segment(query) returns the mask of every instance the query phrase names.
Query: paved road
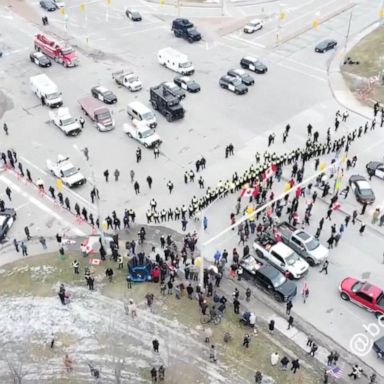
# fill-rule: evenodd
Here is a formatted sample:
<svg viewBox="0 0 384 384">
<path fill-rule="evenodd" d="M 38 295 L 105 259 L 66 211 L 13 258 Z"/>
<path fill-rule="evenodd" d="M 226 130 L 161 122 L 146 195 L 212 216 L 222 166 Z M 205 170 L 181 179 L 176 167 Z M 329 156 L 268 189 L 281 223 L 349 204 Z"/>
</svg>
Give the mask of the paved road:
<svg viewBox="0 0 384 384">
<path fill-rule="evenodd" d="M 236 170 L 245 169 L 252 162 L 255 151 L 264 152 L 268 135 L 274 131 L 278 137 L 271 151 L 282 152 L 305 143 L 307 122 L 311 122 L 323 137 L 328 127 L 333 125 L 334 113 L 339 107 L 333 99 L 328 85 L 327 66 L 333 52 L 318 56 L 313 51 L 314 44 L 324 38 L 333 37 L 342 45 L 351 11 L 344 12 L 321 25 L 317 30 L 311 30 L 276 48 L 272 47 L 276 16 L 280 9 L 264 9 L 271 17 L 263 31 L 250 37 L 229 29 L 229 34 L 218 38 L 217 30 L 206 30 L 209 40 L 190 45 L 173 37 L 169 29 L 171 16 L 158 5 L 142 2 L 137 7 L 145 15 L 142 23 L 130 23 L 123 15 L 124 4 L 114 0 L 107 14 L 105 2 L 86 3 L 87 12 L 83 14 L 75 3 L 69 2 L 67 8 L 69 17 L 67 35 L 63 17 L 58 13 L 48 15 L 52 25 L 46 31 L 60 35 L 80 47 L 81 66 L 69 70 L 55 64 L 46 71 L 62 91 L 65 103 L 76 117 L 81 114 L 76 99 L 88 93 L 92 85 L 103 84 L 116 92 L 120 102 L 112 108 L 118 126 L 113 132 L 100 133 L 87 121 L 83 132 L 78 138 L 67 138 L 48 123 L 48 108 L 42 107 L 29 88 L 29 77 L 43 71 L 28 61 L 27 55 L 32 46 L 32 36 L 42 28 L 26 22 L 6 9 L 0 9 L 0 18 L 4 29 L 0 46 L 5 51 L 0 72 L 2 90 L 15 106 L 3 116 L 10 128 L 10 136 L 2 138 L 2 145 L 15 148 L 21 161 L 30 169 L 34 177 L 43 177 L 47 186 L 56 182 L 45 170 L 46 158 L 54 159 L 58 153 L 69 154 L 91 181 L 90 171 L 83 157 L 73 146 L 88 147 L 101 195 L 102 217 L 116 209 L 120 214 L 125 207 L 133 207 L 142 221 L 150 199 L 154 196 L 162 207 L 172 207 L 188 202 L 194 194 L 201 194 L 196 184 L 184 185 L 183 172 L 194 167 L 194 161 L 204 154 L 209 164 L 202 174 L 208 185 L 215 185 L 221 179 L 226 179 Z M 326 278 L 312 270 L 308 279 L 311 289 L 310 302 L 305 305 L 296 300 L 295 311 L 306 320 L 347 348 L 352 335 L 360 331 L 364 322 L 374 321 L 371 315 L 339 299 L 337 289 L 340 280 L 348 275 L 364 278 L 381 285 L 383 238 L 369 228 L 362 240 L 353 229 L 349 229 L 337 250 L 332 251 L 330 273 Z M 168 123 L 160 115 L 158 132 L 164 140 L 160 158 L 155 161 L 151 152 L 143 150 L 143 162 L 135 164 L 136 144 L 122 132 L 122 124 L 128 121 L 125 109 L 127 102 L 138 100 L 148 104 L 150 86 L 173 78 L 175 74 L 159 66 L 156 59 L 157 50 L 170 45 L 188 54 L 196 68 L 195 78 L 203 86 L 200 94 L 188 95 L 183 103 L 187 111 L 183 122 Z M 0 194 L 8 184 L 14 191 L 14 204 L 20 216 L 10 236 L 20 238 L 26 224 L 47 236 L 52 236 L 59 231 L 75 235 L 88 230 L 67 212 L 58 212 L 51 200 L 37 196 L 36 189 L 19 181 L 13 174 L 3 172 L 0 176 Z M 259 55 L 269 67 L 268 75 L 255 77 L 256 83 L 243 98 L 218 88 L 218 78 L 230 68 L 238 66 L 240 58 L 246 54 Z M 364 163 L 380 156 L 383 134 L 378 130 L 356 143 L 353 149 L 359 156 L 358 172 L 364 173 Z M 234 208 L 235 196 L 215 203 L 208 211 L 209 227 L 204 239 L 221 231 L 227 225 L 229 213 Z M 139 73 L 145 88 L 136 94 L 115 87 L 110 73 L 121 68 L 130 68 Z M 360 1 L 352 13 L 351 37 L 376 19 L 378 2 Z M 311 17 L 310 9 L 322 6 L 322 2 L 296 2 L 287 2 L 287 23 L 294 19 L 298 30 L 306 16 Z M 78 189 L 63 193 L 90 210 L 94 209 L 89 202 L 90 182 Z M 227 235 L 203 251 L 207 258 L 211 258 L 216 248 L 233 248 L 237 242 L 235 235 Z M 121 181 L 105 183 L 101 174 L 106 168 L 113 172 L 116 167 L 120 169 Z M 136 197 L 129 179 L 129 169 L 134 169 L 143 193 Z M 371 180 L 379 205 L 383 205 L 383 181 Z M 366 122 L 362 117 L 352 114 L 344 129 L 353 129 Z M 281 132 L 287 123 L 291 123 L 292 131 L 287 144 L 281 144 Z M 236 156 L 224 161 L 224 147 L 231 142 L 235 145 Z M 217 15 L 194 7 L 188 10 L 194 18 Z M 365 360 L 383 374 L 383 367 L 370 353 Z M 342 207 L 349 211 L 358 206 L 351 195 Z M 174 194 L 169 195 L 165 185 L 170 178 L 175 184 Z M 155 180 L 151 191 L 144 182 L 148 174 Z M 315 207 L 317 221 L 326 208 Z M 329 2 L 330 8 L 336 10 L 342 2 Z M 343 218 L 341 213 L 334 216 L 338 224 Z M 328 233 L 326 227 L 321 240 L 326 240 Z M 168 225 L 179 230 L 179 222 Z M 219 21 L 218 26 L 228 26 L 227 22 Z M 192 221 L 188 227 L 199 229 Z M 201 21 L 204 29 L 209 23 Z M 255 16 L 262 11 L 254 9 Z M 324 290 L 325 278 L 328 290 Z"/>
</svg>

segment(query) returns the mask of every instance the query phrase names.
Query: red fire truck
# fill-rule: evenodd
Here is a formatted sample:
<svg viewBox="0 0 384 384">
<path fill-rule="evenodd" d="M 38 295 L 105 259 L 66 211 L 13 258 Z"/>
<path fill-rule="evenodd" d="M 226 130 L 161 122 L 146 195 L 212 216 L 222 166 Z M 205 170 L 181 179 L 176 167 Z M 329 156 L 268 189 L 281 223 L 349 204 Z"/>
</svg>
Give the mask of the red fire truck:
<svg viewBox="0 0 384 384">
<path fill-rule="evenodd" d="M 42 52 L 57 62 L 64 65 L 66 67 L 73 67 L 79 65 L 78 59 L 75 52 L 72 47 L 55 41 L 49 38 L 43 34 L 38 34 L 35 36 L 34 45 L 36 50 Z"/>
</svg>

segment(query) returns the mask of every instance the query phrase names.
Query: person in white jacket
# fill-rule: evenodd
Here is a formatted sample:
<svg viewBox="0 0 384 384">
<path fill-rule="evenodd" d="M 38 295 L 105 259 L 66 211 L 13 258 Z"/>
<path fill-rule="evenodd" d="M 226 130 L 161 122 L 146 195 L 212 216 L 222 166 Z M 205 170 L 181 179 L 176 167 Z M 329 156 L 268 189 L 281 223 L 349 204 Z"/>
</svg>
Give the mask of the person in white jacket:
<svg viewBox="0 0 384 384">
<path fill-rule="evenodd" d="M 276 366 L 279 360 L 279 354 L 276 352 L 275 352 L 271 354 L 271 364 L 272 366 Z"/>
</svg>

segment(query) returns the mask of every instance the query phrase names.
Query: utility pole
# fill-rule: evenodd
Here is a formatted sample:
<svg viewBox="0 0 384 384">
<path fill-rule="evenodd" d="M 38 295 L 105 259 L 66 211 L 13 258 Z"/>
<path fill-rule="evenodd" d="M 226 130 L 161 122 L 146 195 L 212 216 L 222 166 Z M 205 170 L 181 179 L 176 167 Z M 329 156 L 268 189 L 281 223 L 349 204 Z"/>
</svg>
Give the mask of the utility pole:
<svg viewBox="0 0 384 384">
<path fill-rule="evenodd" d="M 98 194 L 98 190 L 96 186 L 96 180 L 93 166 L 90 160 L 85 155 L 83 151 L 75 144 L 73 144 L 73 148 L 80 152 L 85 156 L 87 165 L 90 171 L 91 175 L 91 182 L 94 187 L 97 191 L 95 195 L 96 214 L 96 218 L 99 223 L 100 228 L 96 227 L 100 235 L 101 244 L 106 252 L 108 250 L 107 249 L 104 231 L 103 226 L 100 219 L 100 206 Z"/>
</svg>

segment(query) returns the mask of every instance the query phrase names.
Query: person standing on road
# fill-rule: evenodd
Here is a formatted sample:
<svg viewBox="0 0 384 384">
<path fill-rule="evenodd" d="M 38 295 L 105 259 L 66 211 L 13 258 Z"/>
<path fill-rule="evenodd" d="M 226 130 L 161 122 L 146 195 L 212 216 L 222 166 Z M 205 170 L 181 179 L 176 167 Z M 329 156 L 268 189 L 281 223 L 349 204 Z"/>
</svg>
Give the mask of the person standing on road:
<svg viewBox="0 0 384 384">
<path fill-rule="evenodd" d="M 130 170 L 130 175 L 131 183 L 135 182 L 134 181 L 135 174 L 134 170 Z"/>
<path fill-rule="evenodd" d="M 303 297 L 303 301 L 305 305 L 307 299 L 309 295 L 309 287 L 307 281 L 304 281 L 303 284 L 302 292 L 301 292 Z"/>
<path fill-rule="evenodd" d="M 293 316 L 289 316 L 288 322 L 288 326 L 287 329 L 288 330 L 292 327 L 293 327 L 294 320 Z"/>
<path fill-rule="evenodd" d="M 115 182 L 117 182 L 118 181 L 120 174 L 119 170 L 117 169 L 116 168 L 114 172 Z"/>
<path fill-rule="evenodd" d="M 45 250 L 47 249 L 46 240 L 43 236 L 40 236 L 39 241 L 41 244 L 44 250 Z"/>
<path fill-rule="evenodd" d="M 7 135 L 9 135 L 8 127 L 6 123 L 3 124 L 3 129 L 5 133 L 5 135 L 9 136 Z"/>
<path fill-rule="evenodd" d="M 286 315 L 289 316 L 290 316 L 291 311 L 293 307 L 292 301 L 290 300 L 289 299 L 286 305 Z"/>
<path fill-rule="evenodd" d="M 169 180 L 167 184 L 167 188 L 168 188 L 170 195 L 172 192 L 174 187 L 173 183 Z"/>
<path fill-rule="evenodd" d="M 79 122 L 81 126 L 81 130 L 82 129 L 84 128 L 85 120 L 82 116 L 79 118 Z"/>
<path fill-rule="evenodd" d="M 25 226 L 24 231 L 27 238 L 27 240 L 30 240 L 31 239 L 30 232 L 28 226 Z"/>
<path fill-rule="evenodd" d="M 50 186 L 48 190 L 49 190 L 50 193 L 53 200 L 57 199 L 56 198 L 55 194 L 55 190 L 53 186 Z"/>
<path fill-rule="evenodd" d="M 362 236 L 365 230 L 366 225 L 362 222 L 359 230 L 360 235 Z"/>
<path fill-rule="evenodd" d="M 109 175 L 109 171 L 107 170 L 105 170 L 103 174 L 105 178 L 105 181 L 108 182 Z"/>
<path fill-rule="evenodd" d="M 139 146 L 136 151 L 136 162 L 138 163 L 140 162 L 142 158 L 142 154 L 141 149 Z"/>
<path fill-rule="evenodd" d="M 134 187 L 135 193 L 138 194 L 140 193 L 140 187 L 138 182 L 136 181 L 135 180 Z"/>
<path fill-rule="evenodd" d="M 160 151 L 159 152 L 159 147 L 156 145 L 154 149 L 154 157 L 155 159 L 159 157 Z"/>
<path fill-rule="evenodd" d="M 203 227 L 204 231 L 207 230 L 208 224 L 208 220 L 206 216 L 204 216 L 203 221 Z"/>
<path fill-rule="evenodd" d="M 153 180 L 152 180 L 151 176 L 148 176 L 146 179 L 146 180 L 148 184 L 149 189 L 151 189 L 152 184 Z"/>
<path fill-rule="evenodd" d="M 323 264 L 321 270 L 320 268 L 319 273 L 322 273 L 324 270 L 326 275 L 328 274 L 328 260 L 325 260 Z"/>
<path fill-rule="evenodd" d="M 17 240 L 16 239 L 15 237 L 13 240 L 13 242 L 16 252 L 19 252 L 19 244 Z"/>
<path fill-rule="evenodd" d="M 352 224 L 355 225 L 356 219 L 358 215 L 358 212 L 355 210 L 354 209 L 352 216 Z"/>
<path fill-rule="evenodd" d="M 364 201 L 362 209 L 360 214 L 363 215 L 364 215 L 367 207 L 367 203 L 365 202 Z"/>
<path fill-rule="evenodd" d="M 12 200 L 11 196 L 12 192 L 9 186 L 7 186 L 6 191 L 5 189 L 6 195 L 7 195 L 9 200 L 12 201 Z"/>
<path fill-rule="evenodd" d="M 23 242 L 21 242 L 22 257 L 23 256 L 28 256 L 27 249 L 27 247 L 25 243 Z"/>
<path fill-rule="evenodd" d="M 76 259 L 72 262 L 72 266 L 74 274 L 79 274 L 79 263 Z"/>
</svg>

